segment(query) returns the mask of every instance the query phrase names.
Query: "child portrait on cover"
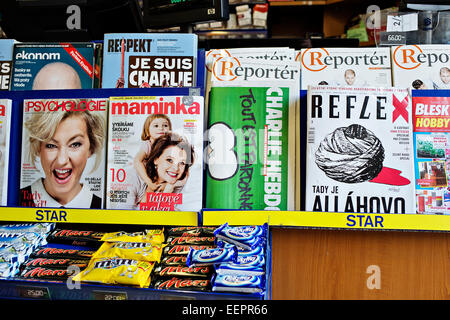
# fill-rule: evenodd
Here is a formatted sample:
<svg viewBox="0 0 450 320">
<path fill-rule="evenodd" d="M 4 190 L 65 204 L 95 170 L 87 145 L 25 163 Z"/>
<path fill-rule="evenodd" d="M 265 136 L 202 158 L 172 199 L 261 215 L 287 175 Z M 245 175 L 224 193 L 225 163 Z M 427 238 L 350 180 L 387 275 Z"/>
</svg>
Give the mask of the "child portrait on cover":
<svg viewBox="0 0 450 320">
<path fill-rule="evenodd" d="M 38 156 L 45 176 L 38 179 L 30 185 L 20 190 L 20 205 L 25 206 L 82 208 L 102 208 L 102 199 L 89 190 L 88 185 L 80 182 L 83 173 L 88 159 L 95 154 L 94 172 L 103 159 L 102 151 L 105 139 L 105 121 L 100 114 L 87 111 L 66 111 L 40 112 L 34 113 L 24 125 L 29 135 L 30 149 L 29 153 L 31 162 L 34 166 Z M 35 194 L 39 194 L 39 199 L 35 199 Z"/>
<path fill-rule="evenodd" d="M 137 170 L 131 170 L 129 183 L 133 186 L 126 204 L 120 206 L 121 208 L 134 209 L 140 209 L 142 204 L 145 211 L 149 194 L 164 193 L 180 193 L 184 186 L 189 176 L 189 168 L 193 165 L 195 158 L 195 154 L 194 147 L 185 138 L 178 134 L 173 132 L 166 132 L 153 141 L 150 152 L 144 161 L 145 165 L 145 173 L 152 183 L 148 184 L 138 175 Z"/>
<path fill-rule="evenodd" d="M 134 158 L 133 164 L 135 169 L 139 176 L 144 182 L 144 183 L 153 188 L 156 188 L 156 186 L 147 174 L 145 166 L 145 160 L 149 155 L 151 150 L 151 146 L 155 139 L 172 130 L 172 124 L 168 116 L 164 114 L 152 114 L 146 118 L 142 130 L 141 139 L 143 142 L 138 152 Z"/>
</svg>

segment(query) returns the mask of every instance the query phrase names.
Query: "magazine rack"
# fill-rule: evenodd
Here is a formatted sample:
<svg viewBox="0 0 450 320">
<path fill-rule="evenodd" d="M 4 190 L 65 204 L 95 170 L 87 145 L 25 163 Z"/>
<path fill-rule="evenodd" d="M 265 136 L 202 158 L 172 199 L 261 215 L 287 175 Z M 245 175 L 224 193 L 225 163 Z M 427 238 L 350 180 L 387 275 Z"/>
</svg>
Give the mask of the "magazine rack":
<svg viewBox="0 0 450 320">
<path fill-rule="evenodd" d="M 76 224 L 81 227 L 92 225 L 111 225 L 116 229 L 125 229 L 129 226 L 200 226 L 201 216 L 198 212 L 179 212 L 116 210 L 70 209 L 28 208 L 18 207 L 18 197 L 21 156 L 22 124 L 23 110 L 22 105 L 23 99 L 68 98 L 106 98 L 112 96 L 204 95 L 204 50 L 200 50 L 198 55 L 197 68 L 197 81 L 198 87 L 190 88 L 162 88 L 116 89 L 62 90 L 28 91 L 0 91 L 0 99 L 12 99 L 12 113 L 10 139 L 10 155 L 8 171 L 8 206 L 0 208 L 0 221 L 7 222 L 52 222 L 66 224 Z M 204 300 L 215 299 L 230 300 L 228 299 L 252 300 L 270 299 L 271 295 L 271 241 L 270 233 L 267 240 L 266 283 L 266 289 L 264 294 L 250 294 L 172 290 L 161 290 L 120 286 L 83 284 L 79 287 L 71 290 L 65 283 L 48 281 L 31 281 L 15 279 L 0 279 L 0 298 L 29 299 L 82 300 L 129 300 L 182 299 L 199 299 Z M 52 247 L 68 248 L 67 245 L 52 244 Z"/>
</svg>

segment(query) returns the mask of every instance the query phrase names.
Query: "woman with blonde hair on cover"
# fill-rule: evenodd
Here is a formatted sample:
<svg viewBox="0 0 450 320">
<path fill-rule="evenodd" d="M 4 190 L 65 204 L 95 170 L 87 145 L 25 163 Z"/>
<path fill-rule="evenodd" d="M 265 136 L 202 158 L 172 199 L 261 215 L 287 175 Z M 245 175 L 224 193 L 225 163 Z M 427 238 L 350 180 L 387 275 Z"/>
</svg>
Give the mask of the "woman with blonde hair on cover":
<svg viewBox="0 0 450 320">
<path fill-rule="evenodd" d="M 105 139 L 105 118 L 100 114 L 88 111 L 58 111 L 35 112 L 24 125 L 28 132 L 29 136 L 31 162 L 33 166 L 38 156 L 44 172 L 44 177 L 38 179 L 30 185 L 20 190 L 20 206 L 29 206 L 61 207 L 82 208 L 102 208 L 102 199 L 91 192 L 87 185 L 80 182 L 87 162 L 90 157 L 95 155 L 95 162 L 93 171 L 99 166 L 104 156 L 102 152 Z M 34 198 L 35 194 L 39 194 L 39 202 Z M 34 203 L 29 203 L 31 194 Z"/>
</svg>

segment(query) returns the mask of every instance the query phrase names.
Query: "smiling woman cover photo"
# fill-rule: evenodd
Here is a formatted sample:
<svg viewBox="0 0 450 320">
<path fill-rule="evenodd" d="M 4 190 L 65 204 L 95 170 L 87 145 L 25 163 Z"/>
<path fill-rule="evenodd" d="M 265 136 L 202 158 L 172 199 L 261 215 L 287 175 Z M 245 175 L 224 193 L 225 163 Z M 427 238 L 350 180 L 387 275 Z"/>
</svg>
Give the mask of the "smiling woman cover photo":
<svg viewBox="0 0 450 320">
<path fill-rule="evenodd" d="M 29 103 L 25 102 L 25 108 L 29 109 L 24 114 L 23 145 L 20 199 L 20 205 L 30 207 L 103 208 L 103 202 L 105 158 L 105 138 L 106 126 L 104 113 L 107 105 L 94 100 L 85 100 L 81 99 L 53 102 L 47 100 L 47 104 Z"/>
</svg>

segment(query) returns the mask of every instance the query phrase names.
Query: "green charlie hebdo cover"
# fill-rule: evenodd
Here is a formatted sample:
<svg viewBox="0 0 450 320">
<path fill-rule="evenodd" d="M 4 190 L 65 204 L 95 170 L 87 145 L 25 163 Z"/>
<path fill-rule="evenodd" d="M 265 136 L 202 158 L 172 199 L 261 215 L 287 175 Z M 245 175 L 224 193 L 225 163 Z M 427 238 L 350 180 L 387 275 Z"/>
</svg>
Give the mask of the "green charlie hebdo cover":
<svg viewBox="0 0 450 320">
<path fill-rule="evenodd" d="M 230 56 L 217 59 L 212 65 L 208 115 L 208 128 L 205 153 L 206 167 L 206 208 L 214 209 L 261 210 L 294 210 L 296 203 L 296 179 L 295 156 L 296 149 L 295 122 L 299 99 L 299 64 L 293 61 L 275 63 L 268 61 L 264 62 Z"/>
<path fill-rule="evenodd" d="M 250 210 L 292 210 L 289 204 L 288 185 L 293 182 L 288 174 L 289 153 L 288 146 L 288 124 L 290 115 L 289 108 L 289 88 L 272 87 L 268 85 L 263 87 L 211 87 L 210 103 L 207 157 L 206 208 L 219 208 Z"/>
</svg>

